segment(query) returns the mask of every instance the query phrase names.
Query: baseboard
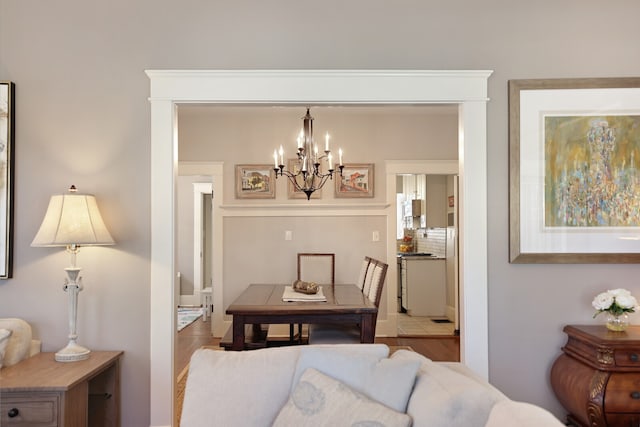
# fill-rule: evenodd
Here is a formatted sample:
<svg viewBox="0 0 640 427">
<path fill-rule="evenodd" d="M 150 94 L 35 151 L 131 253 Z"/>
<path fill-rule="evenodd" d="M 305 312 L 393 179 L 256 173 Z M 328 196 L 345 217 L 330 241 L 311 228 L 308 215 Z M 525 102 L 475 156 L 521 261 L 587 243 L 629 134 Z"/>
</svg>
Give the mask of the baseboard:
<svg viewBox="0 0 640 427">
<path fill-rule="evenodd" d="M 199 294 L 195 295 L 180 295 L 179 305 L 182 306 L 200 306 L 201 304 L 201 299 Z"/>
<path fill-rule="evenodd" d="M 383 319 L 385 320 L 380 319 L 377 321 L 376 328 L 376 337 L 398 337 L 397 330 L 397 324 L 394 317 L 393 322 L 389 319 Z"/>
<path fill-rule="evenodd" d="M 446 308 L 446 315 L 447 319 L 451 321 L 451 322 L 455 322 L 455 308 L 456 307 L 447 305 Z"/>
</svg>

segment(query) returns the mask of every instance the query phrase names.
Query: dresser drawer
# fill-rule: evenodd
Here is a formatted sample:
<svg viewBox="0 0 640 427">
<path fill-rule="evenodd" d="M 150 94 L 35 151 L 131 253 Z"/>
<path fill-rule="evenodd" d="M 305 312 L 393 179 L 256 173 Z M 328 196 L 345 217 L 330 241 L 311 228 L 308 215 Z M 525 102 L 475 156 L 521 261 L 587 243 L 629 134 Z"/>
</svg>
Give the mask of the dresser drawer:
<svg viewBox="0 0 640 427">
<path fill-rule="evenodd" d="M 628 350 L 616 350 L 614 357 L 616 366 L 627 367 L 636 367 L 640 370 L 640 351 Z"/>
<path fill-rule="evenodd" d="M 54 427 L 58 426 L 58 407 L 59 399 L 57 394 L 28 394 L 2 393 L 2 397 L 0 400 L 0 426 L 7 427 L 21 426 L 38 427 Z"/>
<path fill-rule="evenodd" d="M 609 379 L 606 388 L 604 399 L 604 409 L 605 413 L 614 413 L 618 412 L 631 413 L 640 413 L 640 374 L 635 374 L 621 373 L 619 374 L 612 374 Z"/>
<path fill-rule="evenodd" d="M 634 427 L 640 425 L 640 415 L 634 414 L 622 414 L 615 413 L 611 414 L 606 414 L 606 420 L 608 426 L 625 426 L 623 427 L 629 426 Z"/>
</svg>

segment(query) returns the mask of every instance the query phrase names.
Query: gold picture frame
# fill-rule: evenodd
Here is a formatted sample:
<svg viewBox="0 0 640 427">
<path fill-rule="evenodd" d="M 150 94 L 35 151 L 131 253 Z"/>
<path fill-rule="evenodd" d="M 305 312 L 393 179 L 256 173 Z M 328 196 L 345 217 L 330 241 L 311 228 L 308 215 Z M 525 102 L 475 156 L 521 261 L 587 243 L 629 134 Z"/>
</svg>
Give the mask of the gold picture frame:
<svg viewBox="0 0 640 427">
<path fill-rule="evenodd" d="M 237 199 L 271 199 L 275 198 L 275 173 L 272 165 L 264 164 L 241 164 L 235 166 L 235 195 Z"/>
<path fill-rule="evenodd" d="M 630 176 L 640 169 L 640 143 L 640 78 L 596 78 L 592 79 L 556 79 L 512 80 L 508 82 L 509 100 L 509 262 L 514 263 L 640 263 L 640 250 L 637 241 L 640 230 L 640 189 Z"/>
<path fill-rule="evenodd" d="M 338 169 L 335 176 L 335 198 L 370 198 L 374 197 L 374 184 L 375 172 L 373 163 L 356 163 L 352 164 L 345 164 L 341 176 Z"/>
</svg>

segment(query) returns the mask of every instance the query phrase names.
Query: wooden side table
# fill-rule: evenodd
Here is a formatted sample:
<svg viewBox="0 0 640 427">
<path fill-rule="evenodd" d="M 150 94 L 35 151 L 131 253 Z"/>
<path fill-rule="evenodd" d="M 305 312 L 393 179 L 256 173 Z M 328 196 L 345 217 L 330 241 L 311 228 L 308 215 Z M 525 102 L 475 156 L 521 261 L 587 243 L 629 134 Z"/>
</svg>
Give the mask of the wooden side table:
<svg viewBox="0 0 640 427">
<path fill-rule="evenodd" d="M 123 351 L 91 352 L 87 360 L 66 363 L 56 362 L 53 353 L 40 353 L 17 364 L 0 370 L 0 426 L 60 427 L 67 426 L 120 427 L 120 360 Z"/>
<path fill-rule="evenodd" d="M 590 325 L 584 326 L 568 325 L 563 329 L 568 337 L 567 343 L 562 349 L 563 353 L 556 360 L 551 370 L 551 385 L 559 401 L 569 413 L 567 419 L 569 425 L 588 427 L 640 426 L 640 326 L 630 326 L 626 332 L 609 332 L 604 325 Z"/>
</svg>

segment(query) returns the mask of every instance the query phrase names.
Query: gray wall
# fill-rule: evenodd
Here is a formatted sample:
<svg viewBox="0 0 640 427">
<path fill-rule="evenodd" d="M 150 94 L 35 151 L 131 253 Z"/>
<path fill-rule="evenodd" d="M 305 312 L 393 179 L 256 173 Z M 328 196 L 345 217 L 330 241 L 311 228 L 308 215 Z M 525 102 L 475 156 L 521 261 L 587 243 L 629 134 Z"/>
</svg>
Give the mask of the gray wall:
<svg viewBox="0 0 640 427">
<path fill-rule="evenodd" d="M 144 69 L 289 69 L 495 69 L 489 81 L 488 127 L 489 283 L 489 355 L 491 381 L 513 398 L 538 403 L 560 415 L 562 411 L 547 385 L 549 368 L 565 339 L 561 331 L 565 323 L 592 323 L 590 301 L 596 293 L 610 286 L 626 286 L 638 296 L 638 265 L 509 265 L 508 260 L 508 135 L 507 80 L 525 78 L 631 76 L 640 75 L 640 56 L 638 51 L 640 2 L 627 0 L 605 3 L 593 0 L 518 2 L 499 1 L 367 0 L 310 2 L 270 1 L 211 2 L 154 0 L 95 2 L 60 0 L 55 2 L 0 0 L 0 78 L 16 82 L 15 217 L 14 278 L 0 283 L 0 315 L 23 317 L 31 323 L 47 351 L 57 350 L 67 340 L 66 297 L 61 290 L 64 266 L 69 262 L 62 250 L 29 247 L 51 194 L 63 191 L 71 184 L 95 194 L 117 245 L 109 248 L 86 248 L 79 257 L 87 286 L 80 296 L 79 325 L 80 340 L 92 349 L 123 349 L 123 426 L 144 426 L 149 424 L 149 288 L 150 158 L 149 85 Z M 245 161 L 255 161 L 264 155 L 255 153 Z"/>
</svg>

